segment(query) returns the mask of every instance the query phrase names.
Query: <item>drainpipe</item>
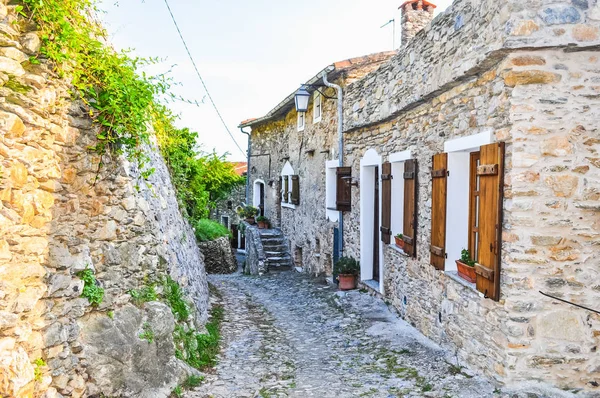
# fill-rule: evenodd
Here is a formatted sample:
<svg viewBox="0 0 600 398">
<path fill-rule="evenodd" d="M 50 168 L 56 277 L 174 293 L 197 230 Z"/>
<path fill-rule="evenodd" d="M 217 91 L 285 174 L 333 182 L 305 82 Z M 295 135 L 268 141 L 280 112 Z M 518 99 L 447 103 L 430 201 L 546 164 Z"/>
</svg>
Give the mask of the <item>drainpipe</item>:
<svg viewBox="0 0 600 398">
<path fill-rule="evenodd" d="M 245 132 L 242 127 L 241 129 L 240 127 L 240 131 L 244 134 L 248 136 L 247 162 L 247 170 L 245 195 L 246 205 L 250 204 L 249 203 L 248 200 L 249 198 L 250 174 L 251 169 L 250 165 L 251 155 L 251 133 L 249 132 Z"/>
<path fill-rule="evenodd" d="M 344 149 L 343 132 L 343 90 L 341 86 L 334 84 L 329 82 L 327 78 L 327 74 L 326 70 L 323 74 L 323 83 L 328 87 L 333 88 L 337 91 L 338 111 L 338 145 L 339 167 L 344 167 L 343 153 Z M 339 249 L 340 251 L 339 256 L 341 259 L 344 249 L 344 233 L 343 212 L 339 211 Z"/>
</svg>

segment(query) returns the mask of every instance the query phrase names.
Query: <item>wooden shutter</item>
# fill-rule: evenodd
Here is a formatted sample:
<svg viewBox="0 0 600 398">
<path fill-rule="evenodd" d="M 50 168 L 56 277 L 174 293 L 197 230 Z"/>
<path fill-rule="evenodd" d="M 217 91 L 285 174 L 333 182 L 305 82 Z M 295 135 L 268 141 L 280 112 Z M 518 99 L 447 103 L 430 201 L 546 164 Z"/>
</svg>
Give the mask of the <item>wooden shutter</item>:
<svg viewBox="0 0 600 398">
<path fill-rule="evenodd" d="M 412 257 L 416 257 L 416 241 L 417 219 L 417 213 L 416 209 L 417 201 L 417 164 L 416 160 L 407 160 L 405 163 L 405 167 L 404 180 L 405 184 L 404 188 L 405 192 L 404 203 L 404 218 L 403 239 L 405 243 L 405 252 Z"/>
<path fill-rule="evenodd" d="M 386 244 L 391 244 L 391 205 L 392 175 L 392 166 L 390 162 L 382 164 L 382 172 L 381 176 L 382 182 L 382 218 L 380 230 L 381 230 L 381 240 Z"/>
<path fill-rule="evenodd" d="M 291 203 L 295 205 L 299 205 L 300 203 L 300 192 L 299 181 L 299 177 L 298 175 L 295 175 L 291 176 L 292 181 L 291 198 Z"/>
<path fill-rule="evenodd" d="M 497 143 L 480 147 L 480 165 L 477 169 L 477 174 L 480 180 L 479 231 L 479 248 L 476 269 L 477 279 L 476 283 L 477 289 L 488 297 L 498 302 L 500 295 L 500 279 L 502 220 L 504 173 L 504 143 Z"/>
<path fill-rule="evenodd" d="M 336 169 L 337 176 L 336 193 L 336 206 L 337 210 L 342 211 L 351 211 L 351 183 L 352 169 L 349 167 L 340 167 Z"/>
<path fill-rule="evenodd" d="M 430 262 L 437 270 L 445 270 L 446 248 L 446 213 L 447 195 L 448 155 L 444 153 L 433 156 L 432 181 L 432 198 L 431 231 Z"/>
<path fill-rule="evenodd" d="M 288 203 L 289 191 L 289 180 L 288 176 L 283 176 L 283 201 L 284 203 Z"/>
</svg>

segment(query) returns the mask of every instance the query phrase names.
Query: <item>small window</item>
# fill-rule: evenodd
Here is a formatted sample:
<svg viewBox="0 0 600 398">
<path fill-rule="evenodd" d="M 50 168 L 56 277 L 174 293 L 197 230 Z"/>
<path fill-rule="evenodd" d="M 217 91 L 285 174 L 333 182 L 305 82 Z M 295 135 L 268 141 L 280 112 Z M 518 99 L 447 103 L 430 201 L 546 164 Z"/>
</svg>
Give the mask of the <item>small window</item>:
<svg viewBox="0 0 600 398">
<path fill-rule="evenodd" d="M 303 112 L 299 112 L 298 115 L 298 131 L 303 131 L 305 127 L 305 113 Z"/>
<path fill-rule="evenodd" d="M 227 208 L 228 210 L 232 210 L 233 208 L 233 203 L 232 201 L 228 201 L 227 204 Z"/>
<path fill-rule="evenodd" d="M 222 224 L 223 225 L 227 228 L 229 228 L 229 217 L 227 216 L 222 216 L 221 220 Z"/>
<path fill-rule="evenodd" d="M 317 123 L 321 121 L 322 117 L 322 96 L 319 92 L 315 92 L 314 96 L 313 109 L 313 123 Z"/>
<path fill-rule="evenodd" d="M 351 211 L 351 191 L 352 169 L 349 167 L 338 167 L 337 170 L 336 199 L 336 209 L 339 211 Z"/>
</svg>

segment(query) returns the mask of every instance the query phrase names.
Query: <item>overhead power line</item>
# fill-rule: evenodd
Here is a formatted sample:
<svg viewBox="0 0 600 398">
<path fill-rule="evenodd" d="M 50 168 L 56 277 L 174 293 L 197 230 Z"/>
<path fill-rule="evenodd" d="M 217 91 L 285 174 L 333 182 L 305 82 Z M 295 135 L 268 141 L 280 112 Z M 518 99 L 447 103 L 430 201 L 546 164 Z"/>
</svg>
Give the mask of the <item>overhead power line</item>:
<svg viewBox="0 0 600 398">
<path fill-rule="evenodd" d="M 210 101 L 227 132 L 236 146 L 245 157 L 246 153 L 240 146 L 229 129 L 227 125 L 211 95 L 206 85 L 204 80 L 201 75 L 189 48 L 185 40 L 168 2 L 168 0 L 164 0 L 164 1 L 181 40 L 189 57 L 197 75 Z"/>
</svg>

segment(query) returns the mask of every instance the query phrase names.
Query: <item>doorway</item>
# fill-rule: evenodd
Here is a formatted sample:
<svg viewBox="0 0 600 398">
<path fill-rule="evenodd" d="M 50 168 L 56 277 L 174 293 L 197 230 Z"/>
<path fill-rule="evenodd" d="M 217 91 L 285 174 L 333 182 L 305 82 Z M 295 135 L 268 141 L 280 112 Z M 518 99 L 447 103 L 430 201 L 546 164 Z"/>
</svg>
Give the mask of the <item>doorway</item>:
<svg viewBox="0 0 600 398">
<path fill-rule="evenodd" d="M 253 206 L 259 209 L 259 216 L 265 216 L 265 185 L 264 181 L 260 180 L 256 180 L 254 183 L 253 198 Z"/>
<path fill-rule="evenodd" d="M 367 285 L 384 295 L 384 284 L 380 283 L 384 277 L 383 252 L 383 245 L 380 239 L 381 211 L 380 175 L 382 160 L 381 156 L 373 149 L 369 149 L 360 161 L 360 248 L 361 280 Z"/>
<path fill-rule="evenodd" d="M 375 248 L 373 251 L 373 280 L 380 282 L 380 269 L 379 265 L 380 261 L 379 256 L 379 250 L 375 250 L 379 245 L 380 238 L 379 205 L 379 167 L 375 166 L 374 169 L 374 189 L 373 196 L 374 200 L 373 209 L 374 210 L 373 215 L 373 248 Z"/>
</svg>

